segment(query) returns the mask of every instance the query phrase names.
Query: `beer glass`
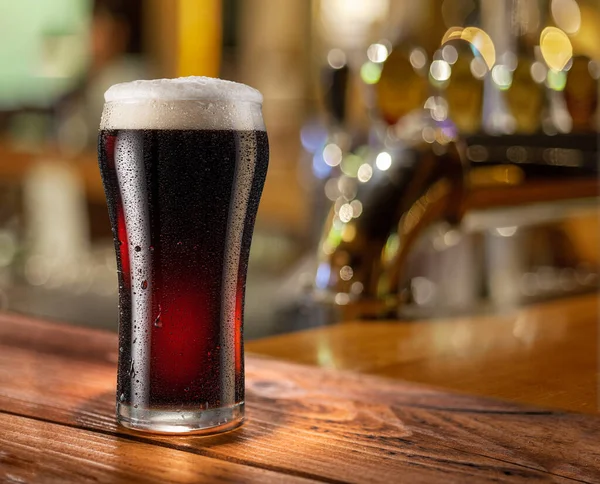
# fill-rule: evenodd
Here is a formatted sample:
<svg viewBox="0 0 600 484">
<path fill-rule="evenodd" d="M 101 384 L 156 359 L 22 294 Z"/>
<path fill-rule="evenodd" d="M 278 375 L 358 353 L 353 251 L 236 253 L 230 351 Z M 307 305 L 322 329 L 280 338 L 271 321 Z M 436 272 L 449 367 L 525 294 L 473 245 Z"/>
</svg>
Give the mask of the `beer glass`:
<svg viewBox="0 0 600 484">
<path fill-rule="evenodd" d="M 262 95 L 246 85 L 210 78 L 191 77 L 165 80 L 137 81 L 112 86 L 106 93 L 99 134 L 99 161 L 114 239 L 118 269 L 119 297 L 119 356 L 117 386 L 117 420 L 124 426 L 138 430 L 162 433 L 212 433 L 233 429 L 244 419 L 243 311 L 248 258 L 256 214 L 266 175 L 268 162 L 268 141 L 261 113 Z"/>
</svg>

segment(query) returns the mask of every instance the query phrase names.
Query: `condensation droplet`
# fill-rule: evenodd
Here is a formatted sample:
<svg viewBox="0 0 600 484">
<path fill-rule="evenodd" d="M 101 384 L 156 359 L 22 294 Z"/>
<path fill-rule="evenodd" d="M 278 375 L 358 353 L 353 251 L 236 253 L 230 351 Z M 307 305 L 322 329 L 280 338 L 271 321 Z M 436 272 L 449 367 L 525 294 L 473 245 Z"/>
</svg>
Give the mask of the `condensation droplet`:
<svg viewBox="0 0 600 484">
<path fill-rule="evenodd" d="M 125 400 L 125 396 L 122 392 L 119 397 L 119 401 L 122 402 L 126 401 Z"/>
<path fill-rule="evenodd" d="M 141 247 L 139 246 L 135 246 L 135 250 L 136 252 L 140 252 L 141 251 Z"/>
<path fill-rule="evenodd" d="M 145 290 L 146 288 L 147 290 L 148 284 L 147 280 L 143 280 L 141 284 L 141 288 Z"/>
</svg>

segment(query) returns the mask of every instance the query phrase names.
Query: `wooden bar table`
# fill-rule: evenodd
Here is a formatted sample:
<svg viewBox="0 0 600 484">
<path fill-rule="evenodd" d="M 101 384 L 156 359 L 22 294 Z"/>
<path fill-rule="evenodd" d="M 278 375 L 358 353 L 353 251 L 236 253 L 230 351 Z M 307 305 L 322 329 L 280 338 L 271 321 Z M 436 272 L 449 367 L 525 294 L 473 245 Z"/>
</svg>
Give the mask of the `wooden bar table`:
<svg viewBox="0 0 600 484">
<path fill-rule="evenodd" d="M 598 293 L 554 301 L 520 309 L 507 310 L 505 314 L 407 322 L 396 321 L 350 322 L 273 337 L 251 342 L 246 346 L 249 351 L 295 362 L 328 368 L 348 370 L 422 383 L 450 390 L 509 400 L 532 405 L 586 413 L 600 413 L 600 359 L 600 314 Z"/>
<path fill-rule="evenodd" d="M 249 343 L 248 350 L 273 356 L 246 356 L 247 422 L 238 430 L 211 437 L 170 437 L 136 433 L 117 426 L 114 416 L 117 343 L 115 334 L 6 314 L 0 316 L 0 483 L 170 482 L 342 483 L 600 482 L 600 417 L 592 412 L 587 377 L 576 372 L 589 370 L 587 351 L 598 341 L 589 341 L 595 332 L 592 298 L 584 298 L 541 308 L 551 308 L 546 321 L 527 318 L 512 328 L 511 337 L 522 342 L 529 359 L 510 354 L 501 319 L 406 323 L 350 323 Z M 515 398 L 507 388 L 514 386 L 524 389 L 537 381 L 551 389 L 560 379 L 570 391 L 581 387 L 580 397 L 552 399 L 535 397 L 541 392 L 530 391 L 525 398 Z M 569 312 L 578 308 L 587 313 L 570 314 L 568 319 L 583 321 L 572 326 L 556 315 L 563 303 Z M 534 405 L 491 399 L 482 393 L 525 401 Z M 562 405 L 569 410 L 585 410 L 587 414 L 556 409 Z M 577 346 L 562 355 L 566 343 Z M 293 359 L 310 365 L 286 362 L 280 358 Z M 487 332 L 475 325 L 492 325 Z M 430 346 L 438 339 L 451 342 Z M 438 388 L 413 381 L 437 384 Z M 541 343 L 539 352 L 531 348 Z"/>
</svg>

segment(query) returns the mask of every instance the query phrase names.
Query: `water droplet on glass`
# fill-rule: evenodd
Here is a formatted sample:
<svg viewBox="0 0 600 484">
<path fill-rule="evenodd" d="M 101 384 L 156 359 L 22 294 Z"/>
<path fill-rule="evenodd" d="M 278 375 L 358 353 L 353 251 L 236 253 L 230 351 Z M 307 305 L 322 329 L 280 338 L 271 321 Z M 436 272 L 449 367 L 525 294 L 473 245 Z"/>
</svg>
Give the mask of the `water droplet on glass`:
<svg viewBox="0 0 600 484">
<path fill-rule="evenodd" d="M 141 288 L 145 290 L 146 288 L 147 290 L 148 284 L 147 280 L 143 280 L 141 284 Z"/>
<path fill-rule="evenodd" d="M 161 313 L 159 313 L 156 318 L 154 322 L 154 326 L 158 328 L 161 328 L 162 326 Z"/>
<path fill-rule="evenodd" d="M 119 397 L 119 401 L 122 402 L 126 401 L 125 400 L 125 396 L 122 392 Z"/>
<path fill-rule="evenodd" d="M 190 388 L 189 390 L 189 387 L 185 387 L 184 390 L 185 392 L 189 392 Z"/>
<path fill-rule="evenodd" d="M 138 404 L 134 404 L 134 408 L 138 408 Z"/>
<path fill-rule="evenodd" d="M 135 250 L 136 252 L 140 252 L 141 251 L 141 247 L 139 246 L 135 246 Z"/>
</svg>

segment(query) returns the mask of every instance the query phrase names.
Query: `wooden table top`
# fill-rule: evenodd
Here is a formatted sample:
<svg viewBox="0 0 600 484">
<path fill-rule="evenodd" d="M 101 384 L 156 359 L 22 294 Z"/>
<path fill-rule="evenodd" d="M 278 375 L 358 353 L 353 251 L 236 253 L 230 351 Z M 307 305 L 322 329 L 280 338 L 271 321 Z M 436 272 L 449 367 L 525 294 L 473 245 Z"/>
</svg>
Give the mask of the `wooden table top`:
<svg viewBox="0 0 600 484">
<path fill-rule="evenodd" d="M 483 398 L 441 391 L 425 386 L 351 372 L 299 365 L 265 357 L 251 356 L 246 357 L 247 421 L 240 429 L 213 437 L 169 437 L 135 433 L 117 426 L 114 416 L 117 343 L 115 334 L 8 315 L 0 316 L 0 482 L 22 483 L 39 482 L 272 482 L 383 483 L 408 482 L 600 482 L 600 417 L 534 408 Z"/>
<path fill-rule="evenodd" d="M 300 363 L 335 369 L 349 370 L 431 385 L 448 390 L 504 399 L 536 406 L 597 414 L 600 409 L 599 395 L 600 373 L 599 297 L 593 294 L 540 304 L 494 316 L 477 316 L 431 321 L 350 322 L 248 342 L 247 351 Z"/>
</svg>

